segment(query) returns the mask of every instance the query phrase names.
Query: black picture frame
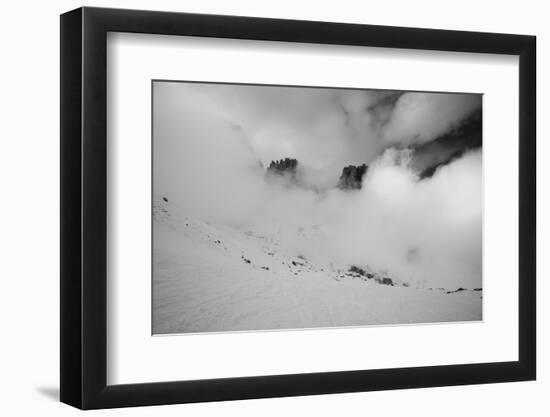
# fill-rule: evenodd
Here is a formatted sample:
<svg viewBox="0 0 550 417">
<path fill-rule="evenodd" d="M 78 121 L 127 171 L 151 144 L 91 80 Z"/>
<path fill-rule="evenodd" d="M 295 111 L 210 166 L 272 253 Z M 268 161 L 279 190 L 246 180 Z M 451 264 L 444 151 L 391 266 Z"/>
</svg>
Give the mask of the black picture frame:
<svg viewBox="0 0 550 417">
<path fill-rule="evenodd" d="M 89 409 L 275 397 L 534 380 L 536 376 L 536 41 L 533 36 L 303 21 L 210 15 L 95 8 L 83 7 L 61 15 L 61 306 L 60 310 L 61 330 L 61 401 L 82 409 Z M 403 368 L 281 375 L 121 385 L 107 385 L 107 302 L 107 180 L 106 41 L 108 32 L 120 32 L 328 44 L 514 55 L 519 56 L 519 302 L 519 361 Z"/>
</svg>

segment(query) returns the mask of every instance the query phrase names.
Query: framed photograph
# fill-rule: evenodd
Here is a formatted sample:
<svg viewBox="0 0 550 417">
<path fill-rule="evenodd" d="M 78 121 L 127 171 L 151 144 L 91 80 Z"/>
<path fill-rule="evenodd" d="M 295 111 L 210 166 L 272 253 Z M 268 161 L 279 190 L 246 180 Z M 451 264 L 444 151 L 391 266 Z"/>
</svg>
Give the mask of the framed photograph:
<svg viewBox="0 0 550 417">
<path fill-rule="evenodd" d="M 531 36 L 227 16 L 93 8 L 82 8 L 61 15 L 61 401 L 82 409 L 105 408 L 534 380 L 536 375 L 536 257 L 535 37 Z"/>
</svg>

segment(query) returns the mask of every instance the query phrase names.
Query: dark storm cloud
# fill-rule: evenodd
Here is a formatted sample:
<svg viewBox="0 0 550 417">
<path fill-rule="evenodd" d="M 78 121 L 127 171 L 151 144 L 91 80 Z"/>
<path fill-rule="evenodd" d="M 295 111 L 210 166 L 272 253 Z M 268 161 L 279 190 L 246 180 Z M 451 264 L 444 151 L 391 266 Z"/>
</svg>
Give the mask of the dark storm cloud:
<svg viewBox="0 0 550 417">
<path fill-rule="evenodd" d="M 418 171 L 421 178 L 431 177 L 437 169 L 464 155 L 468 151 L 482 147 L 482 114 L 481 110 L 477 110 L 454 128 L 442 135 L 431 141 L 414 147 L 412 163 L 413 168 Z"/>
<path fill-rule="evenodd" d="M 388 143 L 402 145 L 415 145 L 429 142 L 458 126 L 463 120 L 481 107 L 481 95 L 467 94 L 406 93 L 400 97 L 392 111 L 391 118 L 384 130 L 384 138 Z"/>
</svg>

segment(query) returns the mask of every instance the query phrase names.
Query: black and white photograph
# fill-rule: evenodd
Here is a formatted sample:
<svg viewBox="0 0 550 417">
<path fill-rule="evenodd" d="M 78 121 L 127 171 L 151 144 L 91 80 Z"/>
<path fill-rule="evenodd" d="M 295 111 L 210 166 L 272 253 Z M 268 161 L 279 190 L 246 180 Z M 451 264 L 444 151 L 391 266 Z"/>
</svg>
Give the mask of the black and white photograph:
<svg viewBox="0 0 550 417">
<path fill-rule="evenodd" d="M 478 321 L 482 320 L 482 94 L 234 84 L 156 80 L 152 82 L 153 227 L 152 304 L 153 334 L 250 331 Z"/>
<path fill-rule="evenodd" d="M 100 0 L 27 1 L 3 3 L 2 46 L 2 192 L 2 396 L 0 416 L 80 417 L 85 409 L 94 417 L 182 417 L 380 416 L 427 417 L 548 417 L 550 325 L 550 215 L 550 118 L 542 116 L 541 103 L 550 104 L 550 28 L 545 3 L 533 0 L 507 2 L 467 0 L 447 4 L 433 0 L 377 2 L 346 1 Z"/>
</svg>

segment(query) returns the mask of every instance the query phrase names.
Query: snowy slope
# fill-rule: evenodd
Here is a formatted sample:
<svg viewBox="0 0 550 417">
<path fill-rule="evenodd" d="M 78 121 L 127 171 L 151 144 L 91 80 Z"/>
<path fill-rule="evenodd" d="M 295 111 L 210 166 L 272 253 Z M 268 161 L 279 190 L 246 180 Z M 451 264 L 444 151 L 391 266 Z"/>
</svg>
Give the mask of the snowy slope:
<svg viewBox="0 0 550 417">
<path fill-rule="evenodd" d="M 335 265 L 321 259 L 310 260 L 297 253 L 290 253 L 281 246 L 277 235 L 267 236 L 248 230 L 210 224 L 190 216 L 180 207 L 160 198 L 155 200 L 154 213 L 153 293 L 153 334 L 304 328 L 480 320 L 482 311 L 481 291 L 468 290 L 419 288 L 369 270 L 367 266 L 351 271 L 349 265 Z M 295 232 L 313 240 L 321 231 L 300 229 Z"/>
</svg>

